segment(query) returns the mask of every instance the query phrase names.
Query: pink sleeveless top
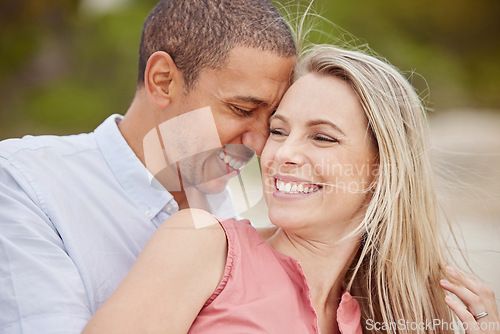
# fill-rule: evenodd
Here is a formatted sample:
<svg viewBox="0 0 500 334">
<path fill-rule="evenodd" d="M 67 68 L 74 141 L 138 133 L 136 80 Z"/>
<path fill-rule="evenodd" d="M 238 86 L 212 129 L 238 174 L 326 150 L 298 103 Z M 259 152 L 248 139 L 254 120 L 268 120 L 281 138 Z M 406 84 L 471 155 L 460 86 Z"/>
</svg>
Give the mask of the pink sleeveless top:
<svg viewBox="0 0 500 334">
<path fill-rule="evenodd" d="M 248 220 L 238 221 L 231 219 L 220 222 L 226 234 L 228 245 L 227 259 L 224 273 L 221 281 L 211 297 L 207 301 L 195 320 L 188 333 L 219 334 L 248 334 L 252 333 L 295 334 L 319 333 L 316 313 L 313 306 L 308 285 L 300 264 L 297 260 L 276 251 L 265 242 Z M 346 292 L 342 296 L 337 313 L 337 321 L 342 334 L 361 334 L 360 309 L 357 301 Z"/>
</svg>

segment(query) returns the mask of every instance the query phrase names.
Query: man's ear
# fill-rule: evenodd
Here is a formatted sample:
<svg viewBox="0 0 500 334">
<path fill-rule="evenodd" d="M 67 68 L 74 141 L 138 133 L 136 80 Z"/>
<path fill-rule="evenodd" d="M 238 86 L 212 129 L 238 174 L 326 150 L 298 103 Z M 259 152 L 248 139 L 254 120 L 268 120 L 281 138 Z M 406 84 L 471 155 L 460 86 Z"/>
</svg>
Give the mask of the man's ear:
<svg viewBox="0 0 500 334">
<path fill-rule="evenodd" d="M 170 103 L 173 97 L 182 89 L 183 83 L 181 74 L 170 55 L 163 51 L 157 51 L 150 56 L 146 65 L 144 81 L 147 94 L 151 101 L 160 109 L 165 109 Z"/>
</svg>

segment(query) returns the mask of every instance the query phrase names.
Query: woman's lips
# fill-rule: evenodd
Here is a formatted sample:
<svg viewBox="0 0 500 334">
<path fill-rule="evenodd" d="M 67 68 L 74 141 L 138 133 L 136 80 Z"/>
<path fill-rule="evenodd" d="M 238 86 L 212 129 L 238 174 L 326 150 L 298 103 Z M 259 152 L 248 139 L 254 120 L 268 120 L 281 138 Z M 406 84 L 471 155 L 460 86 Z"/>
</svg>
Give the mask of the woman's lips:
<svg viewBox="0 0 500 334">
<path fill-rule="evenodd" d="M 274 177 L 274 187 L 275 189 L 274 193 L 297 196 L 298 195 L 309 195 L 318 191 L 322 188 L 322 186 L 311 182 L 307 180 L 295 177 L 289 176 L 279 175 Z"/>
</svg>

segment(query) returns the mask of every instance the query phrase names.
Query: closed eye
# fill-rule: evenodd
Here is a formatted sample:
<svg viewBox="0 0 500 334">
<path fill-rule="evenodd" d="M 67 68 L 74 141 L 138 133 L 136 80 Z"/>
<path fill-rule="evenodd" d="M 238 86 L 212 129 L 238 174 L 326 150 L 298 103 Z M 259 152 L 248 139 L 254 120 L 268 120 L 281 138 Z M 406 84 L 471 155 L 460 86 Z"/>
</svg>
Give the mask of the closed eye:
<svg viewBox="0 0 500 334">
<path fill-rule="evenodd" d="M 269 129 L 269 132 L 271 135 L 282 136 L 286 135 L 284 131 L 280 129 Z"/>
<path fill-rule="evenodd" d="M 320 134 L 316 134 L 318 135 L 313 136 L 313 139 L 317 141 L 324 142 L 328 142 L 333 143 L 338 142 L 338 140 L 332 137 Z"/>
<path fill-rule="evenodd" d="M 230 105 L 230 108 L 236 113 L 241 116 L 251 116 L 254 110 L 255 109 L 245 109 L 234 105 Z"/>
</svg>

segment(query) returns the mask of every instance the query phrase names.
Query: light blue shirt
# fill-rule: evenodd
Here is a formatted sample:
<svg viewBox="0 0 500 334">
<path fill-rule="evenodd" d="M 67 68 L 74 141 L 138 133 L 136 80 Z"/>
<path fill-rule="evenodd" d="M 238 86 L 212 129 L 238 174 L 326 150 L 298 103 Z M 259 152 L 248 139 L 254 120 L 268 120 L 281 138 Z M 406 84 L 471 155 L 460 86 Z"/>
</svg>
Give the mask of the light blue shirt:
<svg viewBox="0 0 500 334">
<path fill-rule="evenodd" d="M 148 240 L 160 223 L 179 209 L 170 192 L 153 189 L 147 170 L 128 145 L 118 130 L 117 121 L 121 116 L 112 115 L 92 133 L 69 136 L 32 136 L 0 142 L 0 333 L 65 333 L 80 333 L 92 315 L 111 294 L 127 273 Z M 211 197 L 212 212 L 221 217 L 235 217 L 227 191 Z"/>
</svg>

